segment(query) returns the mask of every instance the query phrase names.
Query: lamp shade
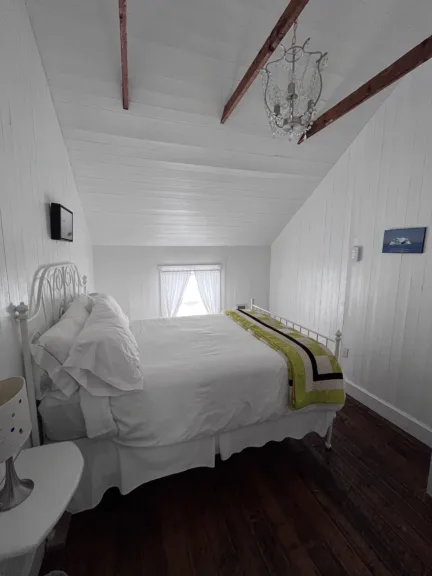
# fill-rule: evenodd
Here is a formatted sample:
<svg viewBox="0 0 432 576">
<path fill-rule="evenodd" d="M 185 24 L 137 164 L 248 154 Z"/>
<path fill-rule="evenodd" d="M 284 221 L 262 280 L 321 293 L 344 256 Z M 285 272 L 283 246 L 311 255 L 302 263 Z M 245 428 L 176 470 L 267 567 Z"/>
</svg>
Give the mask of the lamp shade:
<svg viewBox="0 0 432 576">
<path fill-rule="evenodd" d="M 30 435 L 31 429 L 31 423 L 25 381 L 23 377 L 15 377 L 0 381 L 0 463 L 13 456 L 19 451 Z"/>
</svg>

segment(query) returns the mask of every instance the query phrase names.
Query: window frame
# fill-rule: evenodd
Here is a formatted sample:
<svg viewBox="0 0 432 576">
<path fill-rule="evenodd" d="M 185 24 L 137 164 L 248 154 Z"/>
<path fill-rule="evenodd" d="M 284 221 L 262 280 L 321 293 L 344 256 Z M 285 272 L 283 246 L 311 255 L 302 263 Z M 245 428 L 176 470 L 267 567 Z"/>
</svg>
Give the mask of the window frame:
<svg viewBox="0 0 432 576">
<path fill-rule="evenodd" d="M 159 307 L 159 317 L 162 317 L 162 299 L 161 290 L 162 286 L 161 279 L 161 274 L 164 272 L 186 270 L 194 272 L 196 270 L 214 270 L 219 271 L 220 275 L 220 311 L 224 310 L 224 289 L 225 283 L 224 268 L 222 264 L 218 263 L 213 263 L 209 264 L 158 264 L 158 279 L 159 285 L 158 289 Z"/>
</svg>

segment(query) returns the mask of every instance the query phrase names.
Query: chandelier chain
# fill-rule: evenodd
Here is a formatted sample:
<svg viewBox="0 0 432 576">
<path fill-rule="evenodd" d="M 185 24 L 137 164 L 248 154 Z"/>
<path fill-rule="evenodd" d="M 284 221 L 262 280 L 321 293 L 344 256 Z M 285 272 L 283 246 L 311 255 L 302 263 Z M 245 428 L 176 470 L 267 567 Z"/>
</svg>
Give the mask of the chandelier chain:
<svg viewBox="0 0 432 576">
<path fill-rule="evenodd" d="M 292 46 L 293 48 L 296 44 L 296 36 L 298 24 L 298 23 L 297 19 L 294 23 L 293 31 Z"/>
</svg>

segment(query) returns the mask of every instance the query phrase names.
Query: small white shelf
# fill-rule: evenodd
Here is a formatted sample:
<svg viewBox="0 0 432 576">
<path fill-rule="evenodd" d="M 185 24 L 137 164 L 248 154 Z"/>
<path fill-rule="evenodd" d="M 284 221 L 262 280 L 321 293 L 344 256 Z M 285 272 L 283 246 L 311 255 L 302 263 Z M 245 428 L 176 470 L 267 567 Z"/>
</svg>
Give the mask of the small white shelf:
<svg viewBox="0 0 432 576">
<path fill-rule="evenodd" d="M 33 491 L 26 501 L 12 510 L 0 513 L 0 560 L 16 557 L 35 551 L 55 526 L 67 507 L 78 486 L 82 474 L 84 462 L 81 452 L 76 445 L 71 442 L 62 442 L 37 447 L 22 451 L 15 462 L 16 469 L 20 478 L 29 478 L 33 480 L 35 485 Z"/>
</svg>

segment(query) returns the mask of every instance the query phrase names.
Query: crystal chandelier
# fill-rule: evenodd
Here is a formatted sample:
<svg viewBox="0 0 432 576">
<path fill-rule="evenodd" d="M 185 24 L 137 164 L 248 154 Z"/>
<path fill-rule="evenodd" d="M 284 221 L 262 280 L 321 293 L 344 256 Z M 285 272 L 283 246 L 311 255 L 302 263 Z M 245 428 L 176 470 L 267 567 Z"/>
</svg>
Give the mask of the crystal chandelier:
<svg viewBox="0 0 432 576">
<path fill-rule="evenodd" d="M 298 28 L 295 21 L 292 43 L 288 49 L 281 44 L 280 48 L 282 52 L 280 57 L 268 63 L 261 72 L 263 81 L 265 107 L 273 135 L 279 135 L 288 136 L 290 141 L 295 137 L 305 137 L 317 114 L 316 108 L 322 92 L 322 71 L 327 63 L 327 53 L 317 52 L 311 52 L 307 50 L 310 38 L 305 41 L 303 45 L 297 45 L 296 33 Z"/>
</svg>

